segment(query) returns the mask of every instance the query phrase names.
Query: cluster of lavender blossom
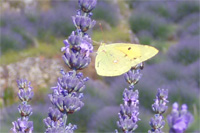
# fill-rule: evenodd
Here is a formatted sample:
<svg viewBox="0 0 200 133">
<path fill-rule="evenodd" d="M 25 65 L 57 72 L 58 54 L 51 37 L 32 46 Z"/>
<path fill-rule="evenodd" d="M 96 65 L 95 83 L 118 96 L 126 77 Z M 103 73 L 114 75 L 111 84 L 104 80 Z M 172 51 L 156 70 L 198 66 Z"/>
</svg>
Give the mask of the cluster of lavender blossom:
<svg viewBox="0 0 200 133">
<path fill-rule="evenodd" d="M 143 64 L 141 64 L 134 67 L 132 67 L 125 75 L 125 80 L 126 80 L 128 84 L 129 82 L 129 86 L 128 90 L 126 87 L 123 93 L 123 98 L 124 104 L 121 104 L 120 107 L 120 113 L 118 113 L 119 117 L 119 121 L 117 123 L 118 127 L 122 129 L 122 131 L 126 132 L 131 132 L 135 130 L 138 126 L 137 123 L 140 119 L 139 117 L 138 119 L 139 111 L 139 102 L 138 97 L 139 99 L 139 94 L 138 90 L 132 90 L 134 89 L 134 85 L 137 84 L 140 79 L 142 75 L 140 72 L 140 71 L 143 67 Z M 118 132 L 117 129 L 116 132 Z"/>
<path fill-rule="evenodd" d="M 129 89 L 125 88 L 124 92 L 123 93 L 123 98 L 124 104 L 120 104 L 120 112 L 118 113 L 119 117 L 119 121 L 116 122 L 118 126 L 123 132 L 128 133 L 132 132 L 136 130 L 138 126 L 137 123 L 140 119 L 141 120 L 138 116 L 139 116 L 139 102 L 138 97 L 139 99 L 139 94 L 138 90 L 134 90 L 134 86 L 138 83 L 142 76 L 141 71 L 143 68 L 143 63 L 136 66 L 137 67 L 132 67 L 128 72 L 124 74 L 125 79 L 128 84 L 129 84 Z M 169 107 L 165 105 L 170 101 L 167 100 L 168 96 L 168 90 L 166 89 L 162 89 L 158 88 L 156 98 L 154 101 L 154 104 L 152 104 L 152 109 L 155 113 L 154 117 L 151 118 L 149 124 L 151 126 L 151 130 L 148 131 L 148 133 L 163 133 L 162 128 L 164 127 L 165 123 L 163 113 L 165 113 L 168 108 Z M 193 117 L 191 113 L 187 111 L 187 105 L 185 104 L 182 105 L 181 111 L 178 110 L 178 103 L 174 103 L 172 113 L 167 116 L 168 124 L 170 128 L 170 133 L 183 133 L 193 121 Z M 118 133 L 118 130 L 116 130 L 116 133 Z"/>
<path fill-rule="evenodd" d="M 160 133 L 163 132 L 162 129 L 164 127 L 165 123 L 164 119 L 163 121 L 164 117 L 162 116 L 163 112 L 164 114 L 168 108 L 166 105 L 168 101 L 167 99 L 168 97 L 168 90 L 162 89 L 159 88 L 157 93 L 156 98 L 154 101 L 154 104 L 152 104 L 152 108 L 155 113 L 154 117 L 152 117 L 149 123 L 151 127 L 151 130 L 148 131 L 149 133 L 160 132 Z"/>
<path fill-rule="evenodd" d="M 23 102 L 18 106 L 18 110 L 21 116 L 17 121 L 12 122 L 13 126 L 13 128 L 11 128 L 11 131 L 15 133 L 21 132 L 25 132 L 30 133 L 33 131 L 33 122 L 28 120 L 30 119 L 29 118 L 32 114 L 32 109 L 30 105 L 28 103 L 33 97 L 34 94 L 32 90 L 33 90 L 33 89 L 30 84 L 31 83 L 26 80 L 22 79 L 17 81 L 19 90 L 18 93 L 18 98 Z"/>
<path fill-rule="evenodd" d="M 86 32 L 87 30 L 92 28 L 95 24 L 97 22 L 91 19 L 92 14 L 91 11 L 95 8 L 97 1 L 95 0 L 79 0 L 80 10 L 77 11 L 77 15 L 73 16 L 72 17 L 73 22 L 76 27 L 76 31 L 73 31 L 71 35 L 67 39 L 63 41 L 66 47 L 61 48 L 61 51 L 64 51 L 63 59 L 66 65 L 72 70 L 66 73 L 62 70 L 61 71 L 62 77 L 58 78 L 57 87 L 52 87 L 53 93 L 48 95 L 52 103 L 53 107 L 49 108 L 49 112 L 48 116 L 44 121 L 46 128 L 46 132 L 73 132 L 78 127 L 69 123 L 67 126 L 67 119 L 68 115 L 73 113 L 81 109 L 85 105 L 82 101 L 83 95 L 82 91 L 85 89 L 85 82 L 89 79 L 88 77 L 84 78 L 81 72 L 77 73 L 77 70 L 81 70 L 88 66 L 91 61 L 91 59 L 89 56 L 90 53 L 93 52 L 93 48 L 91 39 Z"/>
</svg>

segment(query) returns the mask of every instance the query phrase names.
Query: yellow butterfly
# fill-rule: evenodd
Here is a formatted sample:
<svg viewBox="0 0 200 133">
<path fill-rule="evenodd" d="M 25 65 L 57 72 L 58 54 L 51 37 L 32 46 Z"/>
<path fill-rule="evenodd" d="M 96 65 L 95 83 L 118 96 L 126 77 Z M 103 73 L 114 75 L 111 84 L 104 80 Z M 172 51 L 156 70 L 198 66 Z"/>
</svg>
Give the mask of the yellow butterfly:
<svg viewBox="0 0 200 133">
<path fill-rule="evenodd" d="M 151 58 L 157 54 L 158 52 L 159 51 L 155 48 L 151 46 L 145 45 L 136 44 L 120 43 L 115 43 L 107 45 L 103 43 L 102 43 L 97 52 L 97 54 L 95 62 L 95 68 L 97 72 L 98 75 L 105 76 L 118 76 L 124 73 L 125 73 L 131 69 L 131 67 L 135 66 L 140 63 Z"/>
</svg>

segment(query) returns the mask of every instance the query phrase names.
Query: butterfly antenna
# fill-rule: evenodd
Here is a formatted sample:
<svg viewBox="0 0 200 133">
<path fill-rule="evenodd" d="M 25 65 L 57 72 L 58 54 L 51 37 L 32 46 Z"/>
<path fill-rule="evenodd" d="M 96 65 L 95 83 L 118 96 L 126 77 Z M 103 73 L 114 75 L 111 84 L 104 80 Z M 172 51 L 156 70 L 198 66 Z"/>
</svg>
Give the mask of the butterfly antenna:
<svg viewBox="0 0 200 133">
<path fill-rule="evenodd" d="M 93 46 L 99 45 L 102 43 L 92 40 L 93 44 L 94 43 L 96 44 Z"/>
<path fill-rule="evenodd" d="M 105 39 L 105 38 L 103 30 L 101 23 L 99 23 L 100 29 L 102 33 L 103 37 L 104 41 Z M 92 40 L 92 42 L 98 45 L 103 45 L 105 43 L 99 42 Z M 94 46 L 96 46 L 95 44 Z"/>
<path fill-rule="evenodd" d="M 102 33 L 104 41 L 106 39 L 104 35 L 104 33 L 103 28 L 101 23 L 99 23 L 100 29 Z"/>
</svg>

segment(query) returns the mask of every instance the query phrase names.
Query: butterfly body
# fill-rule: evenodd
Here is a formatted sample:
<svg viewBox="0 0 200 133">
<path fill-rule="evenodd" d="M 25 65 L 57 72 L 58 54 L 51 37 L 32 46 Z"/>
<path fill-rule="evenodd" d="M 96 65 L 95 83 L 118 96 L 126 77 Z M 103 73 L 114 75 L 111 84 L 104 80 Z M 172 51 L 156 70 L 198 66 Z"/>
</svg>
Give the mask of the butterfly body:
<svg viewBox="0 0 200 133">
<path fill-rule="evenodd" d="M 121 43 L 112 43 L 114 44 L 105 45 L 107 44 L 102 44 L 99 48 L 97 52 L 97 54 L 95 62 L 95 67 L 98 75 L 105 76 L 118 76 L 128 71 L 134 66 L 152 57 L 158 53 L 158 50 L 155 48 L 150 46 L 144 45 L 135 44 Z"/>
</svg>

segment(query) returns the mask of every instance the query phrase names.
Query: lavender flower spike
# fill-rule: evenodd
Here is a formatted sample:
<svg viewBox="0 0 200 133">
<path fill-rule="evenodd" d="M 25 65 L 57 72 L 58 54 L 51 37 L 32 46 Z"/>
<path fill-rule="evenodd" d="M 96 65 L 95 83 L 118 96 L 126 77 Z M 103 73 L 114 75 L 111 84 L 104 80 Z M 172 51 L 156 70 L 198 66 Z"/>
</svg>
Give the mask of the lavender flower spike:
<svg viewBox="0 0 200 133">
<path fill-rule="evenodd" d="M 124 93 L 124 99 L 123 97 L 124 103 L 124 105 L 122 105 L 121 103 L 120 108 L 121 106 L 120 113 L 118 113 L 119 117 L 119 121 L 117 123 L 118 127 L 120 127 L 124 132 L 128 132 L 133 131 L 138 127 L 137 123 L 140 119 L 138 117 L 139 113 L 139 109 L 138 104 L 139 104 L 138 97 L 138 91 L 136 90 L 135 92 L 132 90 L 125 89 L 123 95 Z"/>
<path fill-rule="evenodd" d="M 188 127 L 193 121 L 193 116 L 189 111 L 188 113 L 187 106 L 188 105 L 184 104 L 181 106 L 181 110 L 179 110 L 178 105 L 179 107 L 178 103 L 174 103 L 172 107 L 172 113 L 167 116 L 168 124 L 170 128 L 170 133 L 184 133 Z"/>
<path fill-rule="evenodd" d="M 163 133 L 162 128 L 163 128 L 165 124 L 165 120 L 164 122 L 162 114 L 166 111 L 168 107 L 166 105 L 167 101 L 168 103 L 167 97 L 168 99 L 168 90 L 162 89 L 159 88 L 157 93 L 156 98 L 154 101 L 154 104 L 152 104 L 152 108 L 155 113 L 154 117 L 152 117 L 149 123 L 151 127 L 151 130 L 148 131 L 148 133 Z"/>
<path fill-rule="evenodd" d="M 139 79 L 141 78 L 141 74 L 140 72 L 141 68 L 140 65 L 136 65 L 138 66 L 132 68 L 124 75 L 126 80 L 128 84 L 129 82 L 129 86 L 128 90 L 126 87 L 123 93 L 123 98 L 124 104 L 121 104 L 120 107 L 120 112 L 118 113 L 119 119 L 117 122 L 118 127 L 122 129 L 123 132 L 127 133 L 132 132 L 138 127 L 137 123 L 140 119 L 138 118 L 139 112 L 139 102 L 138 97 L 139 99 L 139 94 L 138 90 L 133 91 L 134 87 L 134 85 L 138 83 Z M 118 133 L 117 129 L 116 131 L 115 129 L 116 133 Z"/>
<path fill-rule="evenodd" d="M 86 77 L 85 79 L 82 73 L 77 73 L 77 70 L 81 70 L 88 66 L 91 61 L 89 54 L 93 52 L 93 48 L 92 41 L 90 37 L 86 32 L 90 29 L 95 25 L 96 21 L 91 19 L 92 15 L 91 11 L 96 7 L 97 0 L 79 0 L 79 5 L 80 9 L 78 10 L 76 15 L 72 16 L 72 20 L 76 29 L 75 31 L 72 31 L 71 35 L 66 39 L 63 42 L 65 46 L 60 49 L 64 53 L 62 57 L 65 63 L 72 71 L 67 72 L 61 71 L 62 77 L 58 78 L 57 85 L 58 86 L 52 87 L 53 93 L 48 95 L 54 108 L 50 108 L 48 117 L 44 121 L 46 128 L 46 132 L 60 132 L 73 133 L 76 128 L 77 130 L 77 125 L 67 124 L 67 119 L 69 115 L 75 112 L 80 110 L 84 105 L 82 101 L 83 95 L 83 91 L 85 88 L 85 82 L 90 78 Z"/>
<path fill-rule="evenodd" d="M 13 126 L 13 128 L 11 128 L 11 131 L 14 133 L 23 132 L 32 133 L 33 129 L 33 123 L 32 121 L 28 121 L 30 115 L 31 117 L 32 113 L 32 109 L 30 105 L 28 105 L 28 103 L 32 98 L 34 94 L 32 90 L 33 89 L 30 85 L 32 84 L 26 80 L 22 79 L 17 81 L 19 90 L 18 93 L 18 95 L 19 99 L 23 102 L 18 106 L 18 110 L 21 116 L 21 118 L 20 118 L 16 121 L 12 122 Z"/>
</svg>

